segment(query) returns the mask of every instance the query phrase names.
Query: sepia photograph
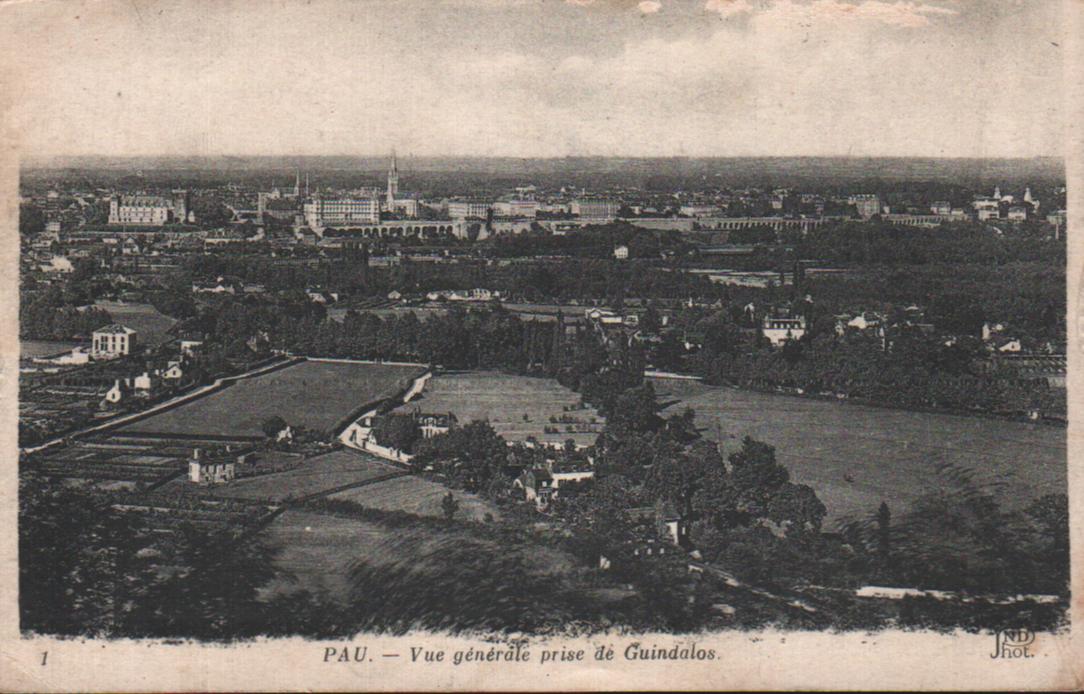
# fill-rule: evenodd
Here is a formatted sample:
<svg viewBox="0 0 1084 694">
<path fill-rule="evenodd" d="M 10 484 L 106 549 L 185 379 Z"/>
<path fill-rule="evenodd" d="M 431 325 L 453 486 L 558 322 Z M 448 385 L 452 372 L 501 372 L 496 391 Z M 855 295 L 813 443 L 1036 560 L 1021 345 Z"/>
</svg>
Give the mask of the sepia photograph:
<svg viewBox="0 0 1084 694">
<path fill-rule="evenodd" d="M 11 617 L 0 653 L 17 666 L 0 680 L 3 691 L 295 690 L 290 658 L 255 655 L 291 643 L 306 667 L 352 667 L 356 680 L 309 680 L 304 689 L 666 688 L 636 673 L 674 671 L 669 687 L 818 687 L 1079 688 L 1084 674 L 1071 651 L 1070 487 L 1070 364 L 1077 334 L 1072 246 L 1079 192 L 1071 144 L 1075 9 L 1061 0 L 331 0 L 258 2 L 187 0 L 34 0 L 0 4 L 0 93 L 7 206 L 4 377 L 9 427 L 2 534 Z M 873 674 L 851 680 L 800 679 L 816 649 L 792 646 L 789 679 L 705 668 L 761 659 L 760 639 L 785 652 L 790 639 L 853 644 L 842 663 L 879 643 Z M 931 673 L 876 679 L 895 656 L 886 644 L 914 638 L 937 644 Z M 206 651 L 221 659 L 242 651 L 252 679 L 178 678 Z M 124 649 L 187 666 L 124 659 L 124 670 L 78 670 Z M 989 682 L 953 677 L 953 643 L 968 644 L 960 672 L 988 671 Z M 1029 687 L 1012 678 L 1042 667 Z"/>
</svg>

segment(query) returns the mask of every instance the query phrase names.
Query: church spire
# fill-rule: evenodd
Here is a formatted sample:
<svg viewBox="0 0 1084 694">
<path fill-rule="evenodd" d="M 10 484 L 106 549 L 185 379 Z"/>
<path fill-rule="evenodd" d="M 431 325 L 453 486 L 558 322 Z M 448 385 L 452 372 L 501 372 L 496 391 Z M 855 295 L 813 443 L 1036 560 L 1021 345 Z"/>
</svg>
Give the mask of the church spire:
<svg viewBox="0 0 1084 694">
<path fill-rule="evenodd" d="M 388 172 L 386 196 L 386 206 L 389 211 L 394 211 L 395 207 L 395 202 L 398 192 L 398 179 L 397 160 L 394 148 L 392 151 L 390 167 Z"/>
</svg>

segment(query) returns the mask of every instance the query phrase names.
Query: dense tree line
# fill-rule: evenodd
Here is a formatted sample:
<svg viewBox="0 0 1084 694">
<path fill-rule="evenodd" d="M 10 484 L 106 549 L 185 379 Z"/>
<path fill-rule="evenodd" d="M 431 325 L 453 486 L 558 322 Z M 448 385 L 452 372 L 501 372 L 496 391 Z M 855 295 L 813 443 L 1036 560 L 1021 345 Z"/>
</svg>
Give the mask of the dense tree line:
<svg viewBox="0 0 1084 694">
<path fill-rule="evenodd" d="M 110 323 L 113 319 L 106 310 L 95 307 L 78 307 L 66 302 L 60 291 L 54 287 L 48 290 L 40 293 L 24 293 L 20 295 L 20 338 L 35 340 L 87 340 L 94 330 Z"/>
<path fill-rule="evenodd" d="M 611 258 L 616 247 L 627 246 L 630 258 L 657 258 L 664 252 L 685 254 L 693 249 L 678 231 L 659 231 L 640 228 L 626 222 L 616 222 L 611 224 L 590 225 L 571 233 L 560 235 L 538 231 L 496 237 L 486 250 L 497 257 L 565 256 L 587 258 Z"/>
<path fill-rule="evenodd" d="M 240 638 L 266 633 L 275 618 L 271 605 L 257 600 L 257 591 L 271 577 L 273 552 L 258 542 L 238 543 L 232 533 L 208 533 L 189 526 L 169 535 L 155 532 L 136 515 L 111 510 L 109 500 L 26 473 L 20 479 L 19 520 L 20 628 L 25 632 L 94 636 Z"/>
<path fill-rule="evenodd" d="M 774 349 L 766 346 L 751 350 L 739 340 L 706 343 L 697 354 L 683 361 L 713 384 L 725 383 L 758 390 L 781 389 L 813 395 L 844 396 L 897 407 L 1022 415 L 1035 411 L 1054 416 L 1066 413 L 1065 389 L 1048 386 L 1044 380 L 1020 378 L 1011 373 L 981 372 L 975 364 L 986 357 L 972 341 L 949 346 L 914 331 L 890 334 L 891 348 L 885 348 L 885 340 L 875 335 L 851 334 L 840 336 L 828 331 Z"/>
<path fill-rule="evenodd" d="M 1006 225 L 1006 230 L 992 230 L 989 225 L 967 222 L 946 223 L 936 228 L 902 226 L 874 220 L 825 224 L 804 235 L 797 235 L 792 239 L 799 257 L 829 263 L 848 265 L 920 265 L 928 263 L 975 264 L 1000 264 L 1025 261 L 1040 261 L 1063 266 L 1066 258 L 1065 239 L 1052 239 L 1052 227 L 1038 223 L 1018 227 Z"/>
</svg>

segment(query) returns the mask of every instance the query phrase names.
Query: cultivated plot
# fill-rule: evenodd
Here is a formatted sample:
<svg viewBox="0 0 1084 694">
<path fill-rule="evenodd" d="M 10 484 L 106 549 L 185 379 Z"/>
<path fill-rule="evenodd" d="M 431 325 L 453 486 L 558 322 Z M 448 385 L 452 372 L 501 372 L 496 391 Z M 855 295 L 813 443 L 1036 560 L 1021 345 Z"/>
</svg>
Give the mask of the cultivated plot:
<svg viewBox="0 0 1084 694">
<path fill-rule="evenodd" d="M 445 373 L 430 379 L 420 397 L 400 407 L 398 411 L 407 412 L 418 409 L 426 413 L 453 413 L 461 426 L 473 420 L 487 420 L 499 434 L 509 441 L 522 441 L 531 436 L 543 441 L 562 442 L 570 438 L 580 445 L 592 444 L 605 422 L 594 408 L 576 408 L 581 396 L 553 380 L 489 372 Z"/>
<path fill-rule="evenodd" d="M 328 430 L 365 405 L 392 396 L 408 387 L 412 380 L 424 370 L 420 367 L 396 365 L 306 361 L 286 368 L 237 382 L 215 393 L 125 427 L 123 431 L 202 435 L 262 436 L 261 423 L 277 415 L 294 427 Z"/>
</svg>

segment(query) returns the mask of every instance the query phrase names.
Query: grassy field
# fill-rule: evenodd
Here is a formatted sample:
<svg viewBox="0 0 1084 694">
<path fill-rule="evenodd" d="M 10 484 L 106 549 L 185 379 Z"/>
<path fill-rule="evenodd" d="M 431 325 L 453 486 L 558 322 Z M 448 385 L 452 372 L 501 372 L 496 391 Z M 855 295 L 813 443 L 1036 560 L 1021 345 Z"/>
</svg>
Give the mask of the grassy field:
<svg viewBox="0 0 1084 694">
<path fill-rule="evenodd" d="M 362 405 L 389 396 L 406 387 L 413 378 L 423 371 L 420 367 L 392 365 L 306 361 L 274 372 L 237 382 L 216 393 L 125 427 L 125 432 L 144 432 L 254 436 L 262 435 L 260 424 L 271 416 L 279 415 L 290 425 L 325 430 Z"/>
<path fill-rule="evenodd" d="M 416 476 L 407 476 L 337 493 L 329 498 L 348 500 L 370 508 L 392 511 L 399 510 L 420 516 L 443 517 L 441 502 L 448 489 L 439 484 Z M 455 497 L 459 503 L 457 518 L 478 521 L 483 521 L 487 512 L 498 518 L 499 512 L 492 503 L 470 494 L 456 492 Z"/>
<path fill-rule="evenodd" d="M 498 542 L 483 538 L 466 528 L 455 527 L 442 532 L 422 524 L 397 527 L 300 509 L 290 509 L 277 518 L 263 533 L 263 539 L 282 549 L 275 566 L 289 577 L 268 587 L 272 593 L 289 592 L 299 589 L 327 593 L 330 597 L 347 602 L 348 574 L 355 562 L 362 561 L 377 570 L 408 565 L 417 574 L 456 572 L 447 550 L 468 543 L 479 550 L 478 555 L 498 556 L 504 551 Z M 564 552 L 539 544 L 526 558 L 526 566 L 533 576 L 552 575 L 575 570 L 575 561 Z M 458 494 L 462 508 L 474 508 L 483 501 L 465 499 L 463 494 Z M 438 589 L 454 595 L 454 586 L 446 585 Z M 373 485 L 374 489 L 389 483 L 381 482 Z"/>
<path fill-rule="evenodd" d="M 69 351 L 80 343 L 72 342 L 42 341 L 31 340 L 20 340 L 20 358 L 26 359 L 50 356 Z"/>
<path fill-rule="evenodd" d="M 215 496 L 276 501 L 282 501 L 290 497 L 297 498 L 400 471 L 399 468 L 389 465 L 370 455 L 351 450 L 338 450 L 306 460 L 300 467 L 292 470 L 237 480 L 229 484 L 213 487 L 212 492 Z"/>
<path fill-rule="evenodd" d="M 728 453 L 736 449 L 746 434 L 775 446 L 778 460 L 789 468 L 793 481 L 811 485 L 829 510 L 826 527 L 847 514 L 872 514 L 884 499 L 895 514 L 936 480 L 934 466 L 943 462 L 974 469 L 986 480 L 1005 478 L 1008 483 L 1006 501 L 1025 503 L 1040 495 L 1067 491 L 1067 430 L 1045 425 L 867 407 L 858 405 L 744 391 L 677 380 L 652 379 L 662 403 L 672 403 L 669 413 L 690 405 L 697 413 L 697 424 L 704 435 L 723 443 Z"/>
<path fill-rule="evenodd" d="M 475 420 L 487 419 L 497 432 L 509 441 L 521 441 L 532 435 L 540 440 L 560 442 L 572 437 L 578 444 L 592 444 L 598 433 L 566 433 L 566 424 L 552 424 L 549 417 L 567 415 L 587 424 L 593 416 L 600 427 L 603 420 L 593 408 L 564 412 L 563 407 L 578 403 L 579 395 L 552 380 L 487 372 L 443 374 L 435 377 L 428 382 L 421 396 L 401 407 L 399 411 L 407 412 L 417 408 L 426 413 L 454 412 L 461 426 Z M 561 432 L 554 434 L 543 434 L 545 426 L 557 426 Z"/>
<path fill-rule="evenodd" d="M 176 320 L 161 313 L 150 304 L 109 301 L 99 301 L 95 305 L 109 312 L 114 321 L 137 331 L 140 343 L 146 345 L 157 345 L 169 340 L 168 330 L 175 324 Z"/>
<path fill-rule="evenodd" d="M 292 579 L 269 586 L 269 592 L 289 592 L 301 588 L 315 592 L 326 591 L 332 596 L 346 600 L 347 573 L 351 564 L 358 558 L 372 553 L 373 548 L 393 537 L 396 531 L 373 524 L 323 514 L 291 509 L 280 516 L 262 534 L 266 541 L 283 549 L 276 562 L 276 568 L 288 574 Z"/>
</svg>

